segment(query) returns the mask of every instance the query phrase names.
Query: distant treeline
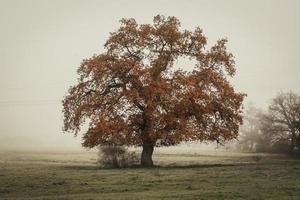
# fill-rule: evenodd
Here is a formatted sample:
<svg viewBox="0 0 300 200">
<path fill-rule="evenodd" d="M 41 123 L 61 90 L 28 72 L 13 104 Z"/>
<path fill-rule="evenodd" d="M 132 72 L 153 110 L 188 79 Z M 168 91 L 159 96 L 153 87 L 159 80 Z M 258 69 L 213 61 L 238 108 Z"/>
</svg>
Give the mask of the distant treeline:
<svg viewBox="0 0 300 200">
<path fill-rule="evenodd" d="M 300 95 L 293 92 L 289 92 L 287 93 L 281 93 L 274 98 L 266 111 L 253 107 L 249 107 L 244 114 L 244 123 L 240 130 L 240 135 L 237 147 L 243 151 L 277 153 L 283 153 L 300 156 Z"/>
</svg>

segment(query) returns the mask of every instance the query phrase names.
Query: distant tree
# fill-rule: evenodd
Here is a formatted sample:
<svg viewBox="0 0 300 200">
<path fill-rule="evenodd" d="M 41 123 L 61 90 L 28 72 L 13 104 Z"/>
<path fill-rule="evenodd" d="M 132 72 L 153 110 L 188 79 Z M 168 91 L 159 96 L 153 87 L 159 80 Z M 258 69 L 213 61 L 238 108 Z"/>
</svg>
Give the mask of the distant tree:
<svg viewBox="0 0 300 200">
<path fill-rule="evenodd" d="M 260 119 L 262 115 L 262 111 L 253 106 L 249 106 L 245 111 L 243 115 L 243 124 L 240 128 L 240 134 L 238 140 L 238 147 L 243 151 L 256 151 L 258 147 L 259 147 L 263 137 L 262 135 L 261 128 L 261 121 Z"/>
<path fill-rule="evenodd" d="M 268 111 L 260 113 L 257 117 L 258 123 L 258 133 L 259 137 L 257 138 L 256 151 L 259 152 L 280 153 L 287 153 L 288 151 L 286 150 L 288 146 L 283 138 L 282 138 L 278 136 L 282 134 L 282 130 L 279 127 L 275 125 L 271 119 Z"/>
<path fill-rule="evenodd" d="M 263 112 L 255 108 L 251 108 L 246 110 L 244 118 L 244 123 L 240 130 L 239 144 L 238 145 L 242 150 L 262 152 L 267 152 L 286 153 L 295 154 L 296 150 L 299 154 L 300 150 L 300 96 L 292 92 L 288 93 L 282 93 L 276 96 L 272 101 L 267 111 Z"/>
<path fill-rule="evenodd" d="M 267 116 L 272 124 L 273 131 L 278 133 L 273 135 L 275 140 L 280 141 L 289 141 L 290 145 L 290 153 L 293 154 L 297 151 L 299 151 L 300 145 L 300 96 L 292 92 L 287 93 L 282 93 L 275 97 L 269 107 L 269 112 Z"/>
<path fill-rule="evenodd" d="M 205 50 L 207 40 L 199 27 L 193 31 L 179 30 L 180 24 L 177 18 L 157 15 L 154 19 L 154 25 L 146 24 L 138 25 L 134 19 L 122 19 L 120 28 L 111 34 L 105 45 L 105 52 L 88 59 L 83 60 L 78 70 L 79 77 L 78 84 L 70 88 L 68 94 L 63 101 L 64 123 L 64 130 L 77 134 L 87 118 L 89 122 L 89 127 L 83 138 L 83 146 L 91 148 L 96 146 L 109 144 L 142 146 L 141 165 L 146 166 L 153 166 L 152 155 L 154 146 L 166 146 L 178 144 L 183 141 L 223 141 L 237 138 L 239 126 L 242 122 L 241 105 L 245 94 L 235 92 L 227 79 L 235 74 L 235 64 L 233 55 L 227 52 L 224 39 L 219 40 L 210 50 Z M 180 57 L 184 57 L 198 61 L 191 72 L 174 68 L 174 62 Z"/>
</svg>

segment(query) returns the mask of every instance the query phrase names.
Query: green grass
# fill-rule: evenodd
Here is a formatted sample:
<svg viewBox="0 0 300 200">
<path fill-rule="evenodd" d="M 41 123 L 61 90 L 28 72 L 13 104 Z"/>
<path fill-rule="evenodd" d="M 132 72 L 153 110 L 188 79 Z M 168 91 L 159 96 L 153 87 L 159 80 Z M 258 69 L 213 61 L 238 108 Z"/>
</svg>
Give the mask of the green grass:
<svg viewBox="0 0 300 200">
<path fill-rule="evenodd" d="M 96 164 L 96 153 L 63 154 L 59 153 L 4 153 L 0 154 L 0 199 L 281 199 L 300 199 L 300 160 L 279 156 L 264 155 L 259 163 L 255 162 L 251 154 L 223 153 L 223 152 L 198 155 L 194 154 L 155 154 L 154 159 L 161 167 L 147 169 L 139 168 L 117 169 L 99 169 Z"/>
</svg>

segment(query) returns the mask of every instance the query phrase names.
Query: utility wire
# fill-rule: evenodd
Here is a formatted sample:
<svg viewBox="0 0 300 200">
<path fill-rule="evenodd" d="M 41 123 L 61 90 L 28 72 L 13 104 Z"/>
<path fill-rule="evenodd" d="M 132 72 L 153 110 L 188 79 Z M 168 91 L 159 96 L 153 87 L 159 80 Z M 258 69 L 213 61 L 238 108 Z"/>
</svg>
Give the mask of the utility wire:
<svg viewBox="0 0 300 200">
<path fill-rule="evenodd" d="M 61 100 L 11 100 L 7 101 L 0 101 L 0 107 L 13 106 L 36 106 L 47 105 L 51 105 L 60 104 L 61 102 Z"/>
</svg>

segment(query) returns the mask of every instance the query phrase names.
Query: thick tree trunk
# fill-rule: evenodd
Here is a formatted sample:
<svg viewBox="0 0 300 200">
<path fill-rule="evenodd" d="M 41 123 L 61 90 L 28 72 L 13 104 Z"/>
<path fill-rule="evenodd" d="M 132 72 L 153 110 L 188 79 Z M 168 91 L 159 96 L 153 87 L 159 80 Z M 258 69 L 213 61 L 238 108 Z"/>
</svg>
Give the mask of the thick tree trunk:
<svg viewBox="0 0 300 200">
<path fill-rule="evenodd" d="M 154 148 L 154 146 L 152 145 L 143 145 L 143 148 L 141 158 L 141 166 L 148 167 L 152 167 L 153 165 L 152 156 Z"/>
</svg>

